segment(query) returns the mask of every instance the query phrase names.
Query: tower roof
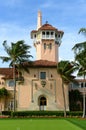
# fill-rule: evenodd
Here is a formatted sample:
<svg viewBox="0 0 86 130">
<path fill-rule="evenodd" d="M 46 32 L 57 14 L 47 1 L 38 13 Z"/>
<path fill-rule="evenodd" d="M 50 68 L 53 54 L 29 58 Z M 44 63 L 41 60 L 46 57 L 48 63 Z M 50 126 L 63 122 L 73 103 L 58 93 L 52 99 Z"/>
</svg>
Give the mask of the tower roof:
<svg viewBox="0 0 86 130">
<path fill-rule="evenodd" d="M 43 25 L 37 30 L 58 30 L 56 28 L 51 25 L 47 23 Z"/>
<path fill-rule="evenodd" d="M 63 34 L 64 32 L 60 30 L 59 30 L 51 25 L 47 23 L 43 24 L 38 30 L 32 30 L 31 33 L 36 33 L 41 30 L 41 31 L 44 30 L 50 30 L 59 32 Z"/>
</svg>

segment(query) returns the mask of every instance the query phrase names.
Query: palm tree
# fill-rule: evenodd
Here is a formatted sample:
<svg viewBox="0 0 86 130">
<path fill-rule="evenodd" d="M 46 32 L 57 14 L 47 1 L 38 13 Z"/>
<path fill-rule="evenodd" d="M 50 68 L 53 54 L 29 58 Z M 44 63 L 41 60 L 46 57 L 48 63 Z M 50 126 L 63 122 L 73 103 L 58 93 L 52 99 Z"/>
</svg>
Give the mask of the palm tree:
<svg viewBox="0 0 86 130">
<path fill-rule="evenodd" d="M 69 82 L 74 80 L 75 77 L 72 75 L 76 68 L 72 65 L 73 64 L 68 61 L 60 61 L 57 66 L 57 71 L 59 74 L 62 80 L 62 88 L 64 103 L 64 117 L 66 117 L 66 100 L 65 96 L 64 85 L 69 83 Z"/>
<path fill-rule="evenodd" d="M 14 87 L 14 112 L 16 109 L 16 68 L 20 71 L 21 68 L 27 71 L 29 70 L 25 67 L 24 67 L 23 63 L 26 62 L 28 62 L 30 57 L 32 57 L 32 55 L 30 55 L 30 51 L 29 50 L 31 47 L 29 45 L 25 44 L 25 43 L 22 39 L 21 41 L 16 41 L 18 42 L 14 43 L 12 41 L 11 46 L 9 46 L 7 45 L 7 41 L 5 41 L 3 42 L 3 46 L 8 56 L 0 56 L 0 58 L 1 58 L 3 62 L 9 62 L 9 67 L 13 67 L 13 73 Z"/>
<path fill-rule="evenodd" d="M 74 50 L 75 56 L 75 64 L 78 68 L 78 74 L 76 75 L 81 76 L 83 76 L 84 81 L 86 81 L 85 80 L 86 72 L 86 41 L 84 42 L 83 42 L 75 44 L 75 46 L 71 49 Z M 85 115 L 85 82 L 84 83 L 83 90 L 83 116 L 82 116 L 84 119 Z M 86 35 L 86 28 L 81 28 L 79 31 L 79 33 L 82 33 Z"/>
<path fill-rule="evenodd" d="M 78 33 L 82 33 L 86 35 L 86 28 L 81 28 Z"/>
<path fill-rule="evenodd" d="M 86 53 L 83 49 L 83 51 L 75 56 L 75 64 L 77 67 L 78 71 L 77 76 L 82 77 L 82 75 L 84 80 L 83 93 L 83 116 L 82 116 L 84 119 L 85 115 L 85 81 L 86 77 L 85 79 L 86 75 Z"/>
</svg>

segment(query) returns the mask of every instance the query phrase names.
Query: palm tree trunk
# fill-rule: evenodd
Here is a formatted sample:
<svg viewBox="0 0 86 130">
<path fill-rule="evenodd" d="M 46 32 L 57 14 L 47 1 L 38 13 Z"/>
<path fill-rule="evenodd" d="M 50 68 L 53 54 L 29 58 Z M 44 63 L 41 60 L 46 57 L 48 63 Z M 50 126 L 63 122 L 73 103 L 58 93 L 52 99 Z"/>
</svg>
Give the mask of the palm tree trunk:
<svg viewBox="0 0 86 130">
<path fill-rule="evenodd" d="M 84 82 L 83 91 L 83 113 L 82 117 L 85 118 L 85 82 Z M 84 76 L 84 81 L 85 81 L 85 74 Z"/>
<path fill-rule="evenodd" d="M 64 106 L 64 117 L 66 117 L 66 102 L 64 89 L 64 83 L 62 79 L 62 90 L 63 94 Z"/>
<path fill-rule="evenodd" d="M 15 63 L 13 66 L 13 74 L 14 86 L 14 102 L 13 111 L 16 111 L 16 76 L 15 72 L 16 74 L 15 69 Z"/>
</svg>

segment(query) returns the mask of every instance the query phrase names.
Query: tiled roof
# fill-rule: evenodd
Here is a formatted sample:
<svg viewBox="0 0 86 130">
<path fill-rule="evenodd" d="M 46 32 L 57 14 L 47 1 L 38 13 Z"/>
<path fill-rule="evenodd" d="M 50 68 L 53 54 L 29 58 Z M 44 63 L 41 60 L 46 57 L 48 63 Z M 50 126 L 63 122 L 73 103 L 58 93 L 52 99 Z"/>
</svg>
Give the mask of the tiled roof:
<svg viewBox="0 0 86 130">
<path fill-rule="evenodd" d="M 51 25 L 46 23 L 47 24 L 42 25 L 38 30 L 53 30 L 64 33 L 64 32 L 59 30 Z"/>
<path fill-rule="evenodd" d="M 46 23 L 47 24 L 42 25 L 38 30 L 38 32 L 40 30 L 53 30 L 61 33 L 65 33 L 63 31 L 59 30 L 51 25 Z M 37 30 L 32 30 L 31 33 L 36 33 L 37 31 Z"/>
<path fill-rule="evenodd" d="M 3 78 L 10 79 L 8 78 L 12 79 L 13 77 L 13 68 L 0 68 L 0 74 L 3 75 Z"/>
<path fill-rule="evenodd" d="M 46 60 L 37 60 L 32 62 L 26 63 L 24 63 L 24 65 L 32 67 L 57 67 L 57 62 L 50 61 Z"/>
<path fill-rule="evenodd" d="M 25 62 L 24 65 L 26 67 L 34 68 L 37 67 L 44 67 L 49 68 L 49 67 L 53 68 L 51 67 L 56 68 L 57 67 L 57 63 L 52 61 L 42 60 L 37 60 L 35 61 L 29 62 Z M 13 77 L 13 68 L 0 68 L 0 75 L 3 75 L 3 79 L 12 79 Z M 18 74 L 17 72 L 16 74 Z"/>
<path fill-rule="evenodd" d="M 36 30 L 32 30 L 31 33 L 36 33 L 38 31 Z"/>
<path fill-rule="evenodd" d="M 45 24 L 41 26 L 38 30 L 58 30 L 56 28 L 49 24 Z"/>
</svg>

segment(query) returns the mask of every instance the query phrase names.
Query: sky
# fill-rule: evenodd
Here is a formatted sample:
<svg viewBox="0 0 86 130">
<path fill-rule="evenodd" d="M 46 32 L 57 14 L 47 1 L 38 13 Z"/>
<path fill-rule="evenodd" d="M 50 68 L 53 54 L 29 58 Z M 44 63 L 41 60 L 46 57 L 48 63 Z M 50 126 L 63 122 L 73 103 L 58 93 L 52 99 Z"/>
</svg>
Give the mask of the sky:
<svg viewBox="0 0 86 130">
<path fill-rule="evenodd" d="M 31 31 L 36 29 L 37 27 L 37 14 L 39 10 L 42 12 L 42 24 L 45 24 L 46 20 L 50 24 L 57 28 L 59 29 L 57 30 L 61 30 L 64 32 L 64 36 L 63 36 L 61 45 L 59 48 L 59 59 L 62 60 L 70 60 L 70 61 L 74 59 L 74 53 L 72 50 L 73 46 L 77 43 L 79 43 L 85 41 L 86 39 L 82 34 L 78 34 L 79 29 L 83 27 L 85 27 L 86 29 L 86 0 L 0 0 L 0 56 L 5 56 L 6 54 L 2 45 L 3 41 L 6 39 L 9 46 L 11 42 L 16 42 L 20 40 L 24 40 L 26 44 L 30 45 L 31 47 L 30 52 L 32 56 L 33 54 L 33 59 L 30 60 L 36 60 L 36 51 L 33 45 L 33 42 L 30 36 L 30 33 Z M 8 67 L 9 65 L 9 63 L 2 63 L 1 59 L 0 62 L 0 67 Z"/>
</svg>

